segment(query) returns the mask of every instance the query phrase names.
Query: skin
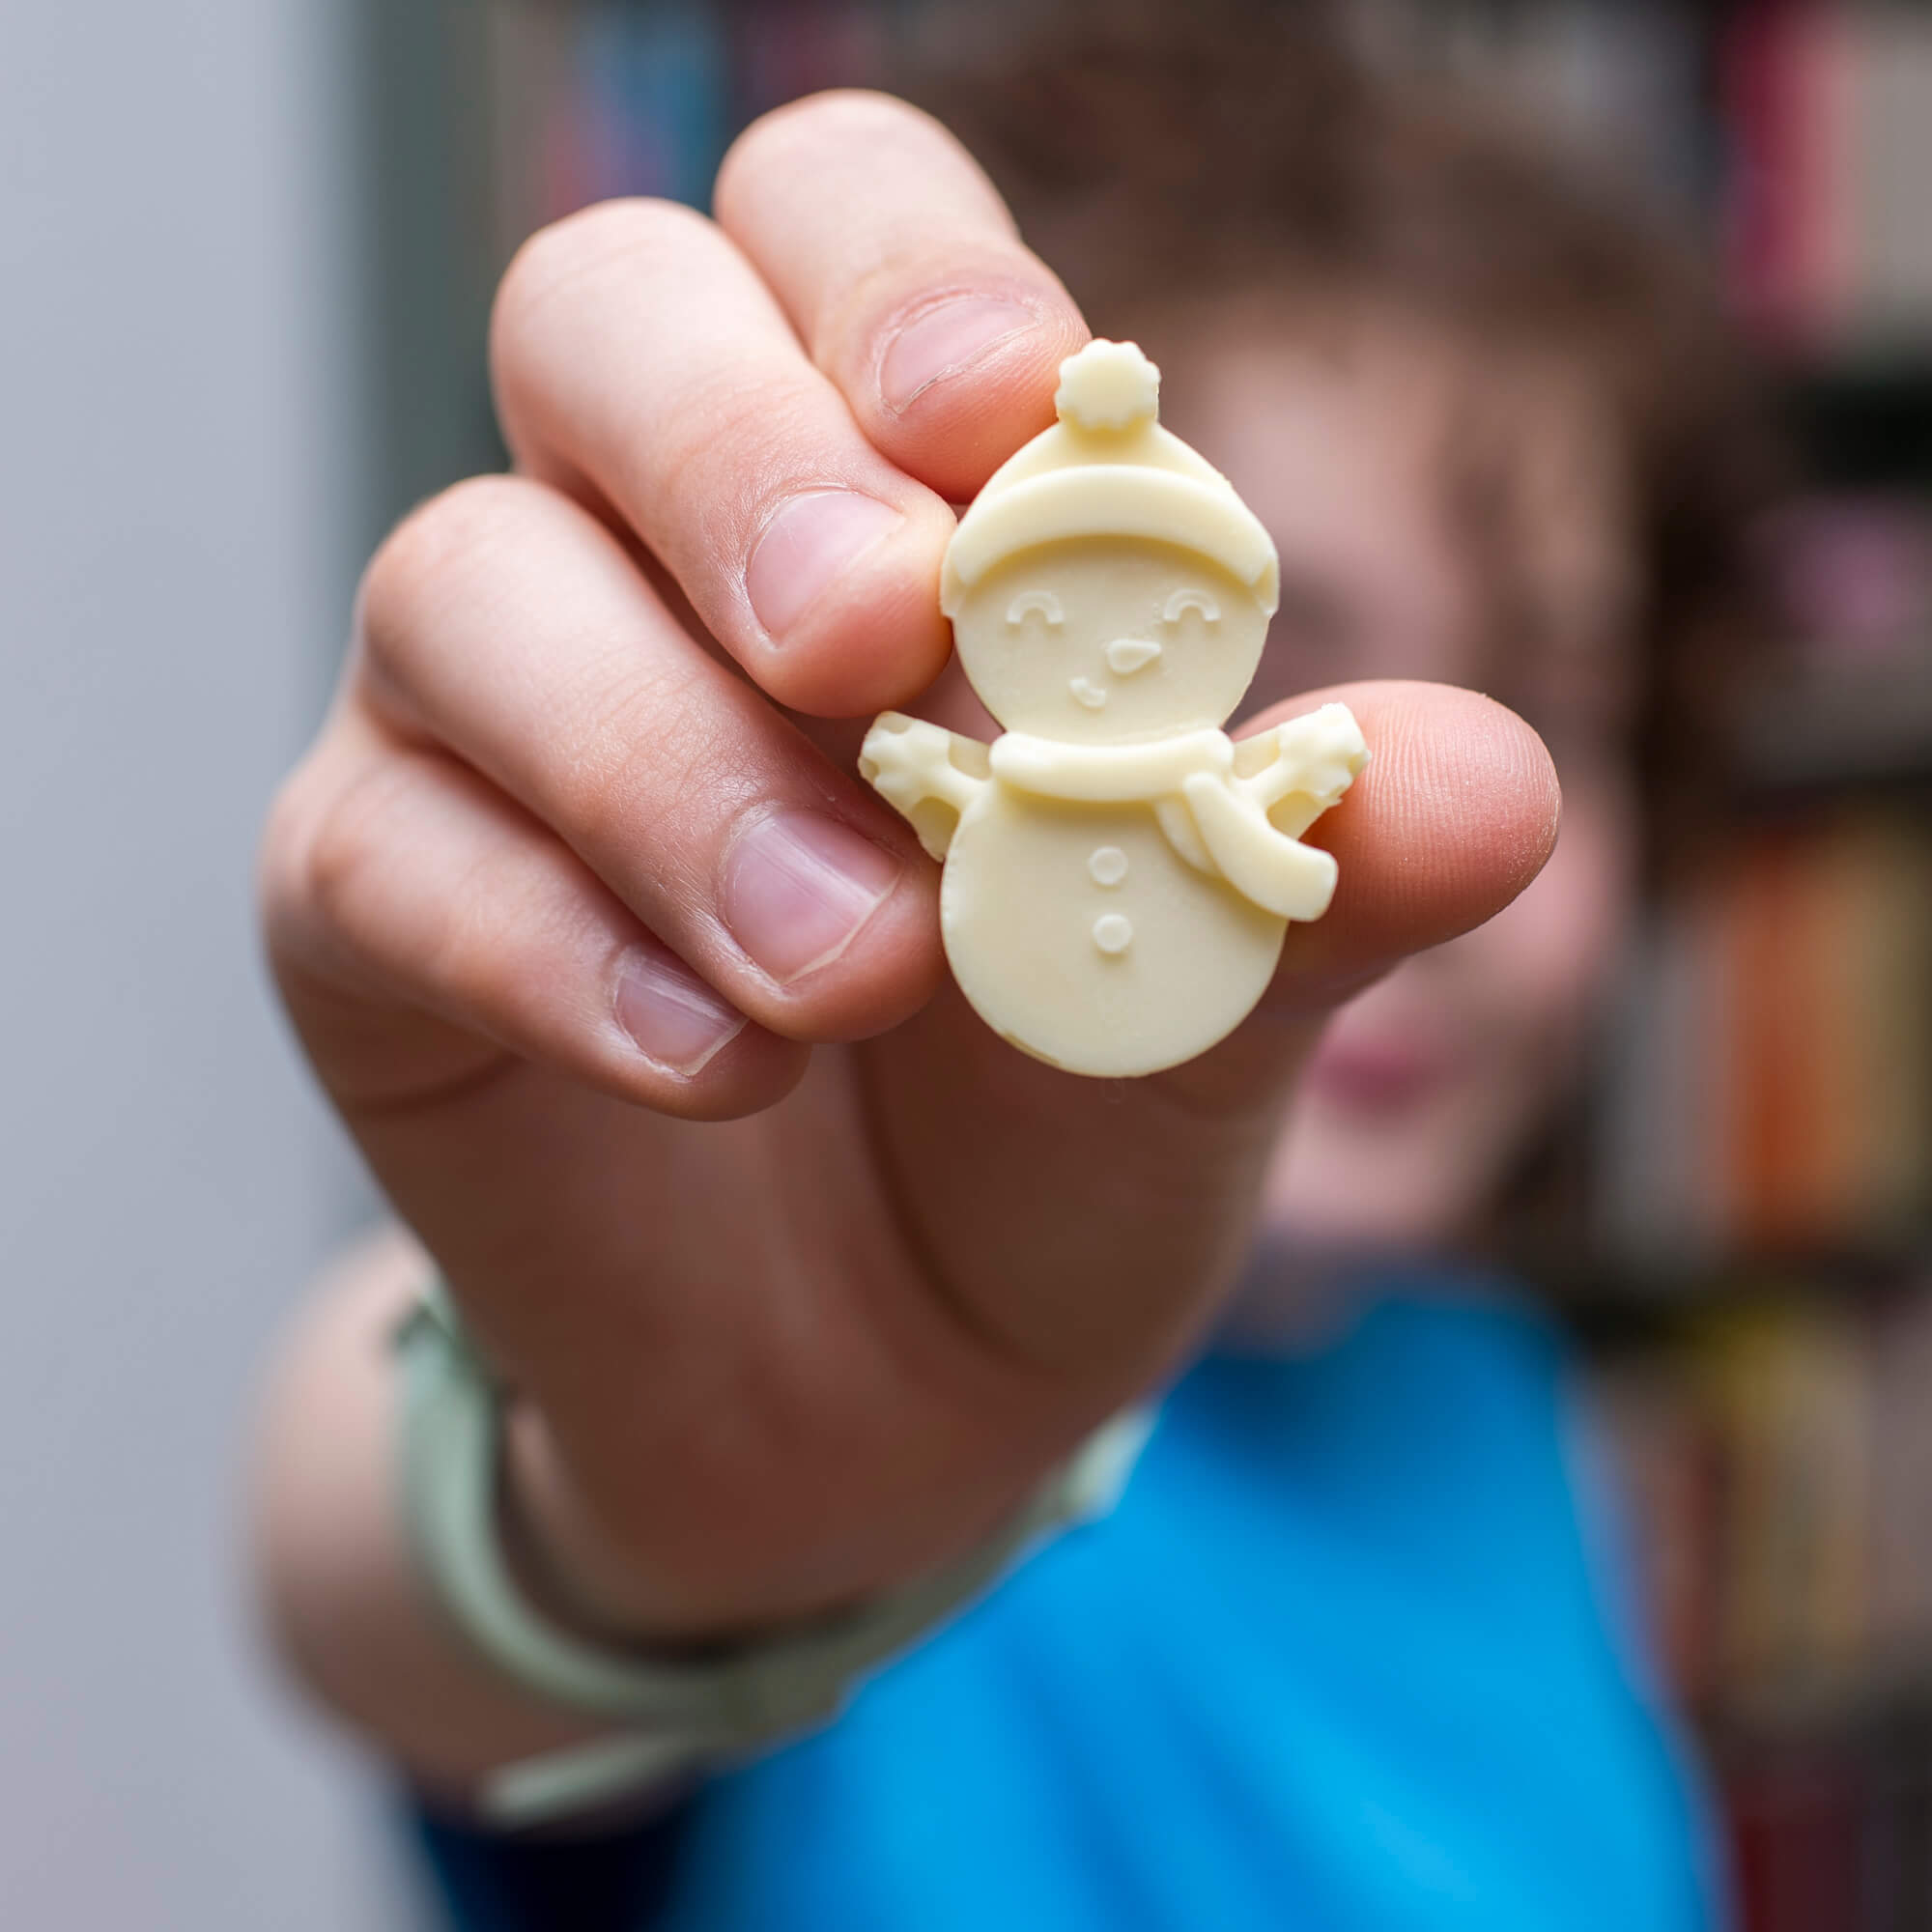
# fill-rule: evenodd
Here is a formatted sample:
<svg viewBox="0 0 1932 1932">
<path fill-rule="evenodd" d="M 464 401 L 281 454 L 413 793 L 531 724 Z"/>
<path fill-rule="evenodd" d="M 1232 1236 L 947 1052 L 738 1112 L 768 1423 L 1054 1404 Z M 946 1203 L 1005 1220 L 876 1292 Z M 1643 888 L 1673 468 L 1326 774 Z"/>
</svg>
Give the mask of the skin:
<svg viewBox="0 0 1932 1932">
<path fill-rule="evenodd" d="M 1188 426 L 1268 526 L 1282 558 L 1285 590 L 1264 679 L 1393 675 L 1510 691 L 1540 726 L 1563 779 L 1564 836 L 1535 883 L 1484 926 L 1398 965 L 1332 1016 L 1304 1072 L 1267 1179 L 1265 1219 L 1276 1246 L 1300 1258 L 1302 1279 L 1327 1265 L 1442 1254 L 1477 1240 L 1499 1179 L 1576 1073 L 1605 995 L 1635 896 L 1636 803 L 1623 738 L 1633 696 L 1625 614 L 1632 601 L 1622 494 L 1604 453 L 1620 445 L 1581 379 L 1539 371 L 1499 384 L 1477 350 L 1412 322 L 1356 315 L 1337 347 L 1331 321 L 1263 305 L 1230 326 L 1183 317 L 1175 336 L 1206 346 L 1174 373 Z M 1526 517 L 1515 539 L 1536 639 L 1527 649 L 1499 639 L 1444 511 L 1444 455 L 1474 392 L 1491 419 L 1509 423 Z"/>
<path fill-rule="evenodd" d="M 1534 879 L 1555 842 L 1560 794 L 1543 743 L 1503 705 L 1432 681 L 1355 682 L 1305 694 L 1259 724 L 1340 696 L 1359 718 L 1375 760 L 1318 836 L 1339 857 L 1342 886 L 1251 1020 L 1211 1055 L 1144 1082 L 1088 1082 L 1034 1063 L 990 1036 L 943 978 L 933 864 L 853 770 L 859 737 L 876 710 L 919 701 L 947 664 L 936 579 L 955 502 L 1049 420 L 1058 366 L 1088 329 L 970 160 L 934 123 L 878 96 L 832 95 L 781 109 L 738 140 L 717 184 L 717 223 L 662 203 L 607 204 L 542 233 L 508 270 L 492 329 L 495 389 L 517 473 L 465 483 L 416 511 L 370 565 L 345 676 L 322 733 L 278 798 L 263 841 L 261 901 L 276 981 L 319 1076 L 411 1232 L 349 1261 L 323 1286 L 268 1391 L 256 1512 L 263 1590 L 279 1642 L 317 1695 L 429 1784 L 460 1792 L 480 1771 L 576 1733 L 484 1672 L 437 1625 L 397 1534 L 389 1462 L 387 1328 L 433 1257 L 516 1396 L 509 1487 L 531 1589 L 586 1629 L 657 1637 L 738 1632 L 853 1599 L 970 1547 L 1106 1414 L 1177 1369 L 1212 1321 L 1255 1233 L 1284 1108 L 1332 1009 L 1407 956 L 1481 925 Z M 889 505 L 862 554 L 813 581 L 783 534 L 788 500 L 837 487 Z M 837 935 L 769 851 L 770 821 L 802 811 L 864 877 L 837 900 L 866 917 Z M 652 1058 L 624 1025 L 638 987 L 679 986 L 677 1051 Z"/>
</svg>

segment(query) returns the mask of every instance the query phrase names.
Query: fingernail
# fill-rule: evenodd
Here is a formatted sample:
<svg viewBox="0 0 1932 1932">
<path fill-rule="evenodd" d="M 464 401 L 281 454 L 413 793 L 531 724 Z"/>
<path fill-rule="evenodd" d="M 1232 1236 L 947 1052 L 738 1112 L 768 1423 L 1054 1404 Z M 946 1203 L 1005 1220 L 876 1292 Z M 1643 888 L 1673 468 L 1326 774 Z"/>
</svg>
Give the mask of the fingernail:
<svg viewBox="0 0 1932 1932">
<path fill-rule="evenodd" d="M 903 520 L 901 513 L 888 504 L 857 492 L 834 489 L 798 496 L 783 505 L 763 530 L 746 568 L 746 590 L 759 623 L 774 639 L 782 635 L 838 575 Z"/>
<path fill-rule="evenodd" d="M 745 952 L 777 981 L 784 983 L 838 956 L 893 887 L 901 869 L 898 861 L 851 828 L 819 813 L 794 810 L 761 816 L 747 827 L 730 847 L 723 897 L 724 918 Z"/>
<path fill-rule="evenodd" d="M 954 298 L 920 315 L 902 328 L 881 360 L 880 379 L 883 397 L 890 410 L 903 411 L 936 382 L 965 369 L 999 342 L 1034 325 L 1037 319 L 1034 309 L 1011 299 L 987 297 Z"/>
<path fill-rule="evenodd" d="M 645 1057 L 679 1074 L 695 1075 L 744 1028 L 747 1019 L 675 957 L 655 949 L 636 948 L 625 956 L 619 972 L 615 1001 L 617 1019 Z"/>
</svg>

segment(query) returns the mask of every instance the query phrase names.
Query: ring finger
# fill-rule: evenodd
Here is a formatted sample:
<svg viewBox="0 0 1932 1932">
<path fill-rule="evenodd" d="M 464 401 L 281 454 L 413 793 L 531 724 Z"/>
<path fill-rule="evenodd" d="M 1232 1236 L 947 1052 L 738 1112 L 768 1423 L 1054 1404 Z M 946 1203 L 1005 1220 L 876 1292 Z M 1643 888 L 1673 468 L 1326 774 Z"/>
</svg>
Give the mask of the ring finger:
<svg viewBox="0 0 1932 1932">
<path fill-rule="evenodd" d="M 897 1023 L 928 995 L 939 969 L 932 874 L 904 825 L 853 779 L 836 771 L 797 729 L 680 629 L 606 526 L 554 490 L 525 478 L 497 477 L 462 485 L 418 511 L 378 554 L 362 594 L 358 692 L 388 723 L 449 749 L 553 830 L 640 921 L 739 1009 L 773 1031 L 802 1040 L 854 1037 Z"/>
</svg>

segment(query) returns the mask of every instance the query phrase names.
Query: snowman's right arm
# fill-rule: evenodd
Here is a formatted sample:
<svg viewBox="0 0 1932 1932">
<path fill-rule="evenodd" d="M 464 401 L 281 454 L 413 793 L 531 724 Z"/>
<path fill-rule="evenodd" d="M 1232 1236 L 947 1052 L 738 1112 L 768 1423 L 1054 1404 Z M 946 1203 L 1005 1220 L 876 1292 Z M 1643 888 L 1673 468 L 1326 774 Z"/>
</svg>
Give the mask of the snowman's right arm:
<svg viewBox="0 0 1932 1932">
<path fill-rule="evenodd" d="M 927 853 L 943 861 L 960 818 L 988 781 L 988 751 L 982 743 L 899 713 L 881 713 L 863 743 L 859 763 L 860 774 L 913 826 Z"/>
</svg>

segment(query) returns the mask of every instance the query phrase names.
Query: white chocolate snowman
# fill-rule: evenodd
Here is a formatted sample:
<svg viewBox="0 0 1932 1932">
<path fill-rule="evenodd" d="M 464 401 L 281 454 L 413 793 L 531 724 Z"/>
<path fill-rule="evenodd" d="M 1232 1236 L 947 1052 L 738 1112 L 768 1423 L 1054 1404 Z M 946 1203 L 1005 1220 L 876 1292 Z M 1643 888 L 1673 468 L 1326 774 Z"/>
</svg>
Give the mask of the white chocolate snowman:
<svg viewBox="0 0 1932 1932">
<path fill-rule="evenodd" d="M 1157 422 L 1158 372 L 1135 345 L 1095 340 L 1062 365 L 1056 423 L 996 471 L 962 519 L 945 556 L 941 599 L 966 677 L 1006 732 L 990 746 L 897 713 L 882 714 L 865 739 L 859 769 L 945 865 L 941 890 L 942 939 L 959 987 L 988 1025 L 1024 1051 L 1072 1072 L 1112 1077 L 1147 1074 L 1193 1058 L 1228 1035 L 1251 1010 L 1273 977 L 1289 922 L 1319 919 L 1333 895 L 1336 862 L 1299 838 L 1342 795 L 1369 756 L 1352 714 L 1335 702 L 1236 745 L 1222 730 L 1253 677 L 1278 596 L 1278 559 L 1265 530 L 1217 470 Z"/>
</svg>

